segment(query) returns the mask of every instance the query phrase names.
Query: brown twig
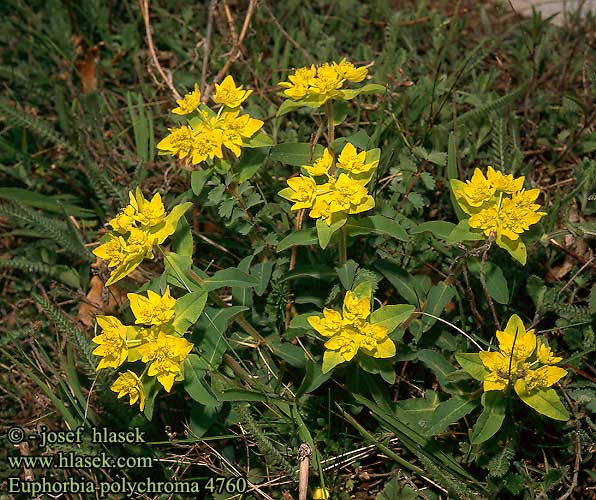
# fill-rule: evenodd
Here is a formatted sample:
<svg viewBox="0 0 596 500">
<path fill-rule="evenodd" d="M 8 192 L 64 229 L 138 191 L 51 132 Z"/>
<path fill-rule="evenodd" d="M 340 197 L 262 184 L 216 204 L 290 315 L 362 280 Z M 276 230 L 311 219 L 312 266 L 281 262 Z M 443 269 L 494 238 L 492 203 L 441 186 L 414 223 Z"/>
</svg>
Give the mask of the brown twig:
<svg viewBox="0 0 596 500">
<path fill-rule="evenodd" d="M 210 0 L 208 11 L 208 17 L 205 41 L 204 42 L 204 56 L 202 66 L 200 88 L 202 94 L 204 94 L 206 90 L 206 83 L 208 64 L 210 53 L 211 40 L 212 36 L 213 28 L 213 24 L 215 9 L 217 4 L 217 0 Z"/>
<path fill-rule="evenodd" d="M 471 288 L 467 268 L 467 260 L 462 268 L 464 279 L 466 286 L 465 290 L 469 301 L 470 306 L 478 328 L 483 328 L 484 324 L 484 320 L 482 316 L 479 312 L 477 308 L 475 298 Z"/>
<path fill-rule="evenodd" d="M 263 1 L 263 6 L 269 15 L 273 23 L 276 27 L 289 42 L 296 48 L 302 52 L 306 60 L 312 64 L 314 60 L 312 56 L 283 28 L 267 4 Z"/>
<path fill-rule="evenodd" d="M 176 99 L 181 99 L 181 96 L 173 85 L 171 73 L 168 76 L 160 64 L 154 47 L 151 29 L 149 11 L 149 0 L 139 0 L 139 2 L 145 26 L 148 47 L 153 63 L 163 80 L 170 90 Z"/>
<path fill-rule="evenodd" d="M 299 500 L 307 500 L 309 469 L 310 458 L 312 451 L 309 445 L 305 443 L 300 445 L 299 452 Z"/>
<path fill-rule="evenodd" d="M 496 327 L 500 330 L 501 328 L 496 312 L 493 300 L 489 293 L 486 283 L 484 272 L 484 266 L 486 262 L 490 248 L 494 239 L 494 234 L 492 231 L 485 248 L 482 254 L 480 265 L 479 274 L 481 284 L 492 314 L 494 323 Z"/>
<path fill-rule="evenodd" d="M 257 2 L 257 0 L 250 0 L 241 31 L 236 44 L 234 46 L 230 52 L 227 61 L 218 73 L 213 81 L 208 86 L 203 95 L 203 101 L 208 100 L 215 86 L 215 82 L 220 82 L 227 73 L 232 65 L 241 53 L 242 44 L 247 34 L 251 19 L 253 15 Z"/>
</svg>

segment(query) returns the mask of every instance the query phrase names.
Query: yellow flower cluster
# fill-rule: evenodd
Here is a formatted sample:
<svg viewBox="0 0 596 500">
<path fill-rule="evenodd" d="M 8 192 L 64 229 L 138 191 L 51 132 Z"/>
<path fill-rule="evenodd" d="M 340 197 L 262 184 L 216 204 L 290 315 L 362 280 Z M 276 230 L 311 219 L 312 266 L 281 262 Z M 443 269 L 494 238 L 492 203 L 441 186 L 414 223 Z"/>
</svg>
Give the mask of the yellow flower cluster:
<svg viewBox="0 0 596 500">
<path fill-rule="evenodd" d="M 301 167 L 309 174 L 287 179 L 288 187 L 279 192 L 280 196 L 293 202 L 291 210 L 310 209 L 309 216 L 316 219 L 321 219 L 328 225 L 346 218 L 348 214 L 357 214 L 374 208 L 375 204 L 374 198 L 368 194 L 366 186 L 370 181 L 379 162 L 380 150 L 376 149 L 358 152 L 354 145 L 348 142 L 343 149 L 334 167 L 334 159 L 329 149 L 325 149 L 323 155 L 315 160 L 312 165 L 305 165 Z M 315 179 L 324 180 L 320 185 Z"/>
<path fill-rule="evenodd" d="M 240 115 L 239 106 L 251 94 L 253 90 L 243 90 L 241 86 L 236 87 L 232 76 L 227 76 L 222 83 L 215 85 L 216 90 L 213 99 L 214 103 L 221 105 L 217 113 L 201 103 L 201 96 L 196 83 L 194 91 L 188 94 L 182 99 L 176 101 L 179 106 L 171 111 L 176 114 L 188 115 L 196 111 L 196 115 L 189 120 L 189 124 L 177 128 L 169 129 L 171 133 L 157 144 L 157 148 L 181 159 L 186 158 L 192 164 L 198 164 L 208 159 L 223 158 L 224 154 L 222 147 L 225 147 L 235 155 L 240 156 L 242 148 L 246 143 L 263 125 L 262 121 L 251 117 L 247 114 Z"/>
<path fill-rule="evenodd" d="M 489 166 L 486 178 L 479 169 L 475 169 L 472 179 L 464 182 L 457 180 L 451 180 L 451 186 L 457 201 L 464 212 L 469 215 L 469 226 L 487 236 L 494 234 L 496 243 L 507 251 L 517 260 L 525 264 L 527 254 L 525 246 L 519 236 L 532 225 L 538 222 L 546 213 L 538 211 L 541 205 L 534 203 L 540 193 L 538 189 L 523 190 L 524 176 L 514 179 L 511 174 L 505 175 Z"/>
<path fill-rule="evenodd" d="M 516 392 L 521 396 L 537 388 L 545 388 L 551 386 L 567 374 L 566 370 L 553 365 L 560 362 L 563 358 L 553 356 L 551 349 L 548 345 L 538 340 L 533 330 L 526 330 L 521 319 L 516 315 L 512 315 L 508 322 L 504 331 L 497 331 L 497 338 L 499 342 L 499 352 L 484 351 L 479 353 L 480 359 L 485 367 L 490 372 L 484 377 L 483 386 L 485 391 L 502 390 L 512 383 Z M 536 358 L 530 363 L 530 359 L 534 353 Z"/>
<path fill-rule="evenodd" d="M 288 77 L 289 81 L 279 83 L 284 89 L 283 94 L 292 100 L 297 101 L 305 99 L 316 101 L 320 105 L 331 99 L 341 100 L 345 98 L 343 87 L 346 82 L 357 83 L 363 81 L 369 71 L 364 67 L 356 67 L 344 58 L 339 63 L 325 63 L 317 68 L 313 65 L 309 68 L 308 67 L 298 68 L 293 74 Z"/>
<path fill-rule="evenodd" d="M 112 230 L 108 235 L 108 240 L 93 251 L 95 255 L 107 261 L 109 268 L 114 268 L 106 286 L 113 284 L 132 272 L 145 258 L 153 258 L 153 247 L 164 242 L 166 238 L 173 234 L 179 220 L 191 204 L 185 203 L 178 205 L 167 215 L 159 193 L 156 193 L 150 201 L 144 198 L 140 188 L 137 188 L 135 194 L 129 193 L 130 203 L 120 211 L 118 215 L 109 221 Z"/>
<path fill-rule="evenodd" d="M 330 308 L 324 308 L 322 318 L 318 316 L 311 316 L 307 319 L 312 328 L 324 337 L 330 337 L 324 344 L 326 349 L 323 358 L 323 373 L 327 372 L 337 365 L 345 361 L 350 361 L 360 349 L 366 354 L 375 358 L 389 358 L 395 355 L 396 349 L 394 342 L 388 337 L 388 328 L 379 324 L 370 323 L 372 291 L 371 286 L 359 287 L 353 291 L 348 291 L 344 298 L 342 313 Z"/>
<path fill-rule="evenodd" d="M 179 335 L 174 326 L 176 299 L 170 296 L 169 288 L 166 288 L 165 293 L 160 295 L 150 290 L 147 291 L 147 296 L 132 293 L 128 293 L 131 309 L 135 317 L 135 325 L 130 326 L 124 325 L 114 316 L 97 316 L 97 322 L 103 332 L 91 340 L 99 346 L 92 353 L 102 357 L 98 365 L 97 370 L 109 367 L 117 368 L 125 362 L 141 361 L 147 365 L 140 378 L 131 370 L 121 373 L 111 388 L 119 397 L 129 394 L 131 406 L 138 400 L 143 411 L 145 400 L 145 393 L 143 383 L 144 377 L 155 377 L 169 393 L 176 378 L 181 380 L 182 372 L 181 365 L 192 349 L 193 345 Z"/>
</svg>

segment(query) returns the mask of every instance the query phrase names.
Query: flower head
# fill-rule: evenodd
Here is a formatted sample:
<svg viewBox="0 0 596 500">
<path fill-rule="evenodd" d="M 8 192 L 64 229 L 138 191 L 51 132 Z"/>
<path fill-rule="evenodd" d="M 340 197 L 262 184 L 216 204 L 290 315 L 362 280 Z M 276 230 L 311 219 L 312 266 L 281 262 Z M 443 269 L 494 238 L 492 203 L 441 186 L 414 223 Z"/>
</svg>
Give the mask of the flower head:
<svg viewBox="0 0 596 500">
<path fill-rule="evenodd" d="M 193 151 L 193 130 L 188 126 L 182 126 L 177 128 L 169 129 L 170 134 L 160 141 L 157 145 L 157 149 L 168 152 L 173 156 L 176 156 L 181 159 L 186 157 Z"/>
<path fill-rule="evenodd" d="M 98 370 L 109 367 L 118 368 L 126 360 L 128 353 L 128 348 L 126 340 L 127 328 L 116 318 L 111 316 L 96 316 L 97 323 L 102 329 L 102 333 L 91 340 L 99 346 L 92 353 L 102 357 L 97 367 Z"/>
<path fill-rule="evenodd" d="M 366 163 L 366 151 L 359 152 L 358 154 L 356 149 L 349 141 L 344 147 L 338 158 L 337 167 L 353 174 L 360 174 L 368 171 L 374 168 L 376 168 L 379 162 L 378 159 L 369 163 Z"/>
<path fill-rule="evenodd" d="M 143 411 L 145 404 L 145 394 L 143 385 L 141 381 L 135 373 L 129 370 L 121 374 L 111 387 L 111 390 L 117 393 L 119 398 L 129 394 L 130 406 L 139 401 L 140 410 Z"/>
<path fill-rule="evenodd" d="M 287 180 L 288 188 L 282 190 L 279 195 L 295 203 L 291 208 L 291 210 L 298 210 L 304 208 L 311 208 L 315 200 L 317 187 L 315 181 L 310 177 L 304 176 L 300 176 L 291 178 Z"/>
<path fill-rule="evenodd" d="M 366 76 L 369 70 L 365 67 L 356 68 L 353 63 L 349 62 L 343 57 L 339 64 L 335 63 L 334 64 L 337 73 L 347 80 L 356 83 L 361 82 Z"/>
<path fill-rule="evenodd" d="M 333 157 L 330 152 L 328 147 L 324 149 L 323 155 L 319 158 L 315 160 L 312 166 L 304 165 L 303 167 L 308 174 L 314 177 L 327 175 L 332 166 L 333 162 Z"/>
<path fill-rule="evenodd" d="M 252 92 L 252 90 L 242 90 L 242 86 L 236 87 L 233 77 L 229 74 L 221 84 L 215 84 L 216 91 L 213 97 L 213 101 L 218 104 L 221 104 L 230 108 L 236 108 L 246 99 L 247 99 Z"/>
<path fill-rule="evenodd" d="M 170 294 L 169 287 L 166 287 L 163 297 L 151 290 L 147 290 L 147 297 L 129 292 L 128 296 L 131 308 L 136 319 L 135 324 L 160 325 L 168 322 L 174 318 L 176 301 Z"/>
<path fill-rule="evenodd" d="M 169 393 L 175 379 L 181 372 L 181 364 L 188 355 L 194 346 L 185 339 L 168 335 L 161 331 L 156 339 L 140 346 L 138 349 L 142 361 L 146 363 L 150 363 L 147 374 L 150 376 L 156 376 L 158 380 Z"/>
<path fill-rule="evenodd" d="M 189 114 L 199 107 L 201 101 L 201 97 L 199 89 L 197 84 L 195 83 L 194 87 L 194 91 L 187 94 L 184 98 L 180 100 L 176 100 L 178 107 L 173 109 L 171 112 L 180 115 L 184 115 Z"/>
</svg>

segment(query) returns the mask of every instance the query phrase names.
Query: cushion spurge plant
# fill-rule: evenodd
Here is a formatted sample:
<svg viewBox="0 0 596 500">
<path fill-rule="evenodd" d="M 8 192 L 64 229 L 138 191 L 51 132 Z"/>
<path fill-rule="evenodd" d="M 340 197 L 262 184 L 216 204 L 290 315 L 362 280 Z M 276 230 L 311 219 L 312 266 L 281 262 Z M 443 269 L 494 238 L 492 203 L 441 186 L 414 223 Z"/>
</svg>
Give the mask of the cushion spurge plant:
<svg viewBox="0 0 596 500">
<path fill-rule="evenodd" d="M 537 223 L 546 213 L 539 211 L 540 205 L 535 203 L 540 193 L 539 189 L 523 190 L 524 177 L 514 178 L 512 174 L 505 175 L 489 166 L 485 177 L 481 170 L 476 168 L 471 180 L 464 182 L 454 179 L 450 180 L 452 190 L 461 209 L 470 216 L 468 222 L 473 231 L 481 233 L 488 237 L 492 237 L 499 246 L 507 251 L 511 256 L 522 264 L 526 264 L 527 254 L 526 247 L 520 237 L 532 225 Z"/>
</svg>

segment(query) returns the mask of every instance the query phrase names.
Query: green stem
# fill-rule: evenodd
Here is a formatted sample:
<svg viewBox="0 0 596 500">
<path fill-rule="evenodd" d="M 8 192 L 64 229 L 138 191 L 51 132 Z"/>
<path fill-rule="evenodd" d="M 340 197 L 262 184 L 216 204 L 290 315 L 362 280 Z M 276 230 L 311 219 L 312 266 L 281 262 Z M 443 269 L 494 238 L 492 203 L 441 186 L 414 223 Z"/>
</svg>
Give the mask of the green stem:
<svg viewBox="0 0 596 500">
<path fill-rule="evenodd" d="M 347 261 L 347 236 L 346 231 L 344 226 L 340 230 L 339 251 L 339 255 L 340 265 L 344 265 Z"/>
<path fill-rule="evenodd" d="M 333 158 L 333 161 L 330 170 L 331 175 L 334 176 L 334 169 L 335 159 L 333 151 L 331 145 L 334 141 L 334 123 L 333 108 L 332 101 L 330 100 L 325 103 L 325 111 L 327 119 L 328 131 L 328 148 Z"/>
</svg>

